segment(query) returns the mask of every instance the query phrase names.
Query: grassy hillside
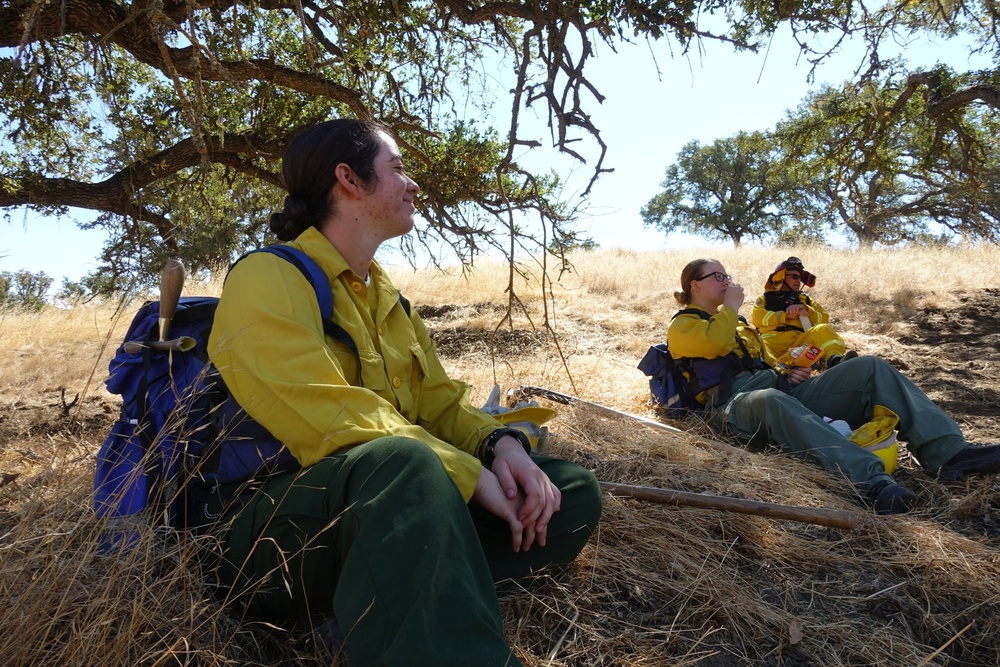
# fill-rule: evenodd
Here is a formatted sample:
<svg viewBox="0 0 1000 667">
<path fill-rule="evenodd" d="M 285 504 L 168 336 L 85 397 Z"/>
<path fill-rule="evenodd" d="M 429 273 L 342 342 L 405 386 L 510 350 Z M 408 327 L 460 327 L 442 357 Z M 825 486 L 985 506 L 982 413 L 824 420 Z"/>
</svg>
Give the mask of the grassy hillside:
<svg viewBox="0 0 1000 667">
<path fill-rule="evenodd" d="M 601 480 L 859 512 L 860 525 L 852 531 L 711 510 L 646 503 L 607 496 L 601 529 L 569 573 L 502 598 L 509 639 L 528 666 L 626 665 L 996 665 L 1000 637 L 1000 482 L 982 478 L 945 486 L 928 477 L 904 453 L 898 477 L 919 495 L 918 509 L 905 517 L 876 517 L 858 508 L 845 482 L 787 457 L 745 450 L 708 432 L 698 421 L 672 422 L 684 435 L 646 428 L 637 420 L 609 418 L 592 409 L 559 406 L 549 451 L 589 466 Z M 0 663 L 7 665 L 78 665 L 327 664 L 301 630 L 246 622 L 214 600 L 197 575 L 190 544 L 151 539 L 127 559 L 97 556 L 90 494 L 94 456 L 119 407 L 102 388 L 108 361 L 138 304 L 82 304 L 72 309 L 0 314 L 0 580 L 6 603 L 0 613 Z M 493 387 L 543 386 L 647 418 L 657 417 L 646 405 L 647 383 L 634 366 L 650 344 L 663 339 L 681 267 L 695 256 L 690 250 L 652 253 L 607 250 L 580 254 L 557 282 L 542 284 L 540 266 L 525 265 L 510 294 L 507 266 L 483 264 L 467 275 L 396 271 L 395 282 L 424 317 L 450 372 L 472 384 L 473 401 L 481 405 Z M 719 250 L 715 255 L 745 288 L 750 303 L 775 263 L 796 254 L 819 279 L 811 294 L 829 310 L 851 349 L 886 357 L 947 408 L 973 439 L 996 440 L 1000 420 L 997 382 L 1000 250 L 993 248 L 850 253 L 818 248 Z M 218 292 L 216 286 L 190 286 L 186 294 Z"/>
</svg>

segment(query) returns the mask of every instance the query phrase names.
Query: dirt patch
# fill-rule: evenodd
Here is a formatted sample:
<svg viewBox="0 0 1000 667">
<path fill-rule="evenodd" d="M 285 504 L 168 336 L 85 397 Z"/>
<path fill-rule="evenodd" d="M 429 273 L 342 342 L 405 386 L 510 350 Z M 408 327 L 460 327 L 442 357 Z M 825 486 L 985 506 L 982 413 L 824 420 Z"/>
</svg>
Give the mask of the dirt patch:
<svg viewBox="0 0 1000 667">
<path fill-rule="evenodd" d="M 433 328 L 430 333 L 440 355 L 444 357 L 459 358 L 471 353 L 483 353 L 488 354 L 493 350 L 502 357 L 532 352 L 547 341 L 544 333 L 509 329 L 487 330 L 458 326 Z"/>
<path fill-rule="evenodd" d="M 910 333 L 897 339 L 906 346 L 906 375 L 925 391 L 930 397 L 958 421 L 969 440 L 995 443 L 1000 426 L 1000 390 L 997 383 L 997 376 L 1000 369 L 1000 289 L 985 289 L 978 292 L 958 296 L 959 307 L 951 308 L 928 307 L 906 321 L 910 326 Z"/>
<path fill-rule="evenodd" d="M 903 348 L 885 357 L 958 422 L 970 442 L 993 443 L 1000 441 L 1000 387 L 997 382 L 1000 358 L 1000 289 L 985 289 L 974 293 L 958 294 L 956 307 L 925 307 L 905 321 L 907 333 L 897 337 Z M 950 508 L 949 527 L 964 535 L 988 539 L 995 544 L 1000 544 L 1000 477 L 974 478 L 954 484 L 941 484 L 933 481 L 901 450 L 901 467 L 894 476 L 921 496 L 921 503 Z"/>
</svg>

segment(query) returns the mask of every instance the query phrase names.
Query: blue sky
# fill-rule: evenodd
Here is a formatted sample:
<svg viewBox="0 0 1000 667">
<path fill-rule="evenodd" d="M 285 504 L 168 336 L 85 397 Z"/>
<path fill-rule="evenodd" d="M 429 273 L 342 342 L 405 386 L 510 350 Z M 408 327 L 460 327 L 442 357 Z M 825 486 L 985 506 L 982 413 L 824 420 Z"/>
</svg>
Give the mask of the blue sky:
<svg viewBox="0 0 1000 667">
<path fill-rule="evenodd" d="M 812 87 L 807 83 L 808 65 L 794 62 L 798 53 L 788 34 L 778 34 L 766 54 L 735 53 L 725 44 L 707 43 L 703 54 L 684 59 L 671 57 L 667 43 L 624 45 L 615 53 L 601 43 L 597 57 L 589 63 L 591 80 L 606 98 L 604 105 L 590 104 L 591 115 L 609 148 L 604 165 L 616 170 L 601 177 L 589 198 L 590 215 L 578 224 L 602 246 L 653 250 L 698 242 L 682 235 L 667 238 L 660 232 L 643 228 L 639 210 L 658 190 L 665 170 L 683 146 L 693 139 L 705 143 L 743 131 L 770 129 L 790 109 L 794 108 L 810 90 L 825 82 L 836 85 L 851 77 L 861 55 L 857 48 L 841 54 L 819 69 Z M 76 209 L 64 218 L 39 218 L 22 210 L 13 211 L 13 223 L 0 222 L 0 271 L 28 270 L 47 272 L 59 286 L 64 276 L 76 280 L 97 266 L 95 260 L 104 239 L 99 232 L 78 230 L 74 219 L 91 219 L 94 213 Z M 958 69 L 981 68 L 990 65 L 984 57 L 970 64 L 965 47 L 921 40 L 903 49 L 911 69 L 943 61 Z M 533 170 L 554 168 L 568 181 L 567 193 L 579 192 L 590 178 L 590 168 L 545 150 L 535 151 L 524 163 Z M 510 103 L 504 98 L 495 107 L 501 110 Z M 657 63 L 662 75 L 657 80 Z"/>
</svg>

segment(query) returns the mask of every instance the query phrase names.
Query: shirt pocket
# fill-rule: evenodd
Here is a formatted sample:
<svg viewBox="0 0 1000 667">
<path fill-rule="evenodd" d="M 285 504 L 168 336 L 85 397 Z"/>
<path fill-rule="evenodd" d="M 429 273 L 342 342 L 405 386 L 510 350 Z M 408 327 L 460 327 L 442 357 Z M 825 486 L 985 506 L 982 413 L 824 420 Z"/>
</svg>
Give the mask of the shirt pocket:
<svg viewBox="0 0 1000 667">
<path fill-rule="evenodd" d="M 425 352 L 418 342 L 414 342 L 408 347 L 411 355 L 411 366 L 410 387 L 414 413 L 418 413 L 425 380 L 427 376 L 427 360 Z"/>
<path fill-rule="evenodd" d="M 376 392 L 384 391 L 387 387 L 387 382 L 385 364 L 382 356 L 372 350 L 361 350 L 360 355 L 361 377 L 363 387 Z"/>
</svg>

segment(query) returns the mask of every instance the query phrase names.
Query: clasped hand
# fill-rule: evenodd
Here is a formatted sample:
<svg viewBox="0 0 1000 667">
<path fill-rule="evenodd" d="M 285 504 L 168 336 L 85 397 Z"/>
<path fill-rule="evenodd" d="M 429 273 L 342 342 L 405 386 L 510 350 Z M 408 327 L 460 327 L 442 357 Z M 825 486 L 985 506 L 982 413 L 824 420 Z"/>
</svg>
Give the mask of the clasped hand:
<svg viewBox="0 0 1000 667">
<path fill-rule="evenodd" d="M 506 436 L 497 441 L 492 471 L 482 467 L 473 496 L 476 501 L 489 511 L 507 522 L 511 530 L 513 551 L 527 551 L 535 542 L 545 547 L 549 520 L 560 507 L 561 493 L 525 451 L 514 437 Z"/>
<path fill-rule="evenodd" d="M 808 316 L 808 309 L 806 305 L 802 304 L 793 304 L 795 305 L 788 306 L 785 311 L 786 315 L 786 318 L 799 318 L 803 316 Z"/>
</svg>

